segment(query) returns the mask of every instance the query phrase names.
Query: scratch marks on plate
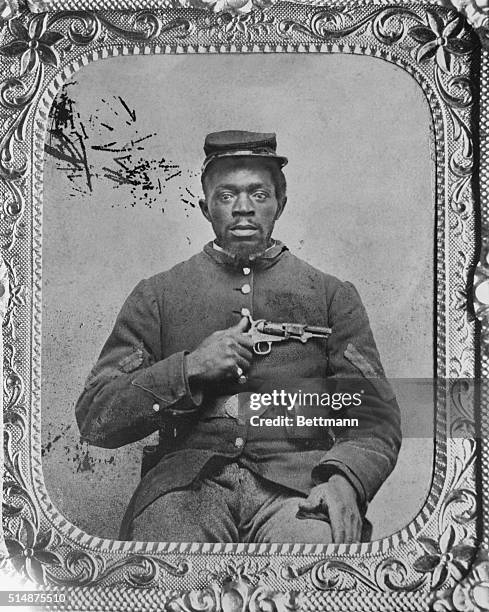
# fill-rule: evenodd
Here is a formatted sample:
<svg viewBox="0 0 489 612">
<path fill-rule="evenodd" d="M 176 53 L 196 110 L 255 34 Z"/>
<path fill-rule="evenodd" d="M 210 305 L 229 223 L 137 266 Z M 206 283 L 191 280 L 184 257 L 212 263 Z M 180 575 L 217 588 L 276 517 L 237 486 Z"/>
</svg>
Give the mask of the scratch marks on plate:
<svg viewBox="0 0 489 612">
<path fill-rule="evenodd" d="M 86 188 L 90 193 L 93 189 L 92 172 L 87 159 L 86 141 L 88 140 L 85 125 L 82 121 L 79 114 L 74 107 L 74 103 L 68 95 L 68 85 L 65 85 L 53 104 L 50 113 L 50 122 L 48 130 L 48 140 L 45 144 L 45 152 L 59 161 L 58 168 L 66 173 L 67 177 L 73 184 L 73 189 L 81 193 L 85 193 L 77 184 L 86 184 Z"/>
<path fill-rule="evenodd" d="M 71 465 L 70 469 L 73 473 L 82 472 L 94 472 L 98 465 L 113 465 L 115 462 L 115 455 L 111 452 L 105 449 L 101 449 L 90 447 L 87 443 L 79 440 L 75 445 L 74 434 L 71 423 L 57 428 L 49 428 L 50 432 L 46 442 L 42 445 L 41 456 L 45 458 L 52 453 L 58 462 L 60 458 L 60 454 L 65 456 L 68 465 Z"/>
<path fill-rule="evenodd" d="M 192 185 L 199 173 L 166 156 L 155 155 L 156 151 L 161 150 L 161 140 L 156 132 L 147 132 L 138 122 L 140 111 L 134 108 L 129 101 L 120 96 L 101 98 L 92 113 L 81 111 L 71 92 L 78 82 L 72 81 L 65 85 L 51 107 L 45 153 L 56 160 L 56 169 L 63 172 L 70 184 L 69 196 L 75 198 L 90 197 L 109 183 L 117 193 L 110 203 L 112 207 L 135 207 L 138 203 L 151 208 L 156 205 L 163 212 L 170 201 L 183 206 L 186 216 L 197 206 L 198 198 L 189 187 L 189 181 Z"/>
<path fill-rule="evenodd" d="M 41 456 L 45 456 L 46 454 L 50 453 L 53 448 L 60 439 L 64 438 L 66 433 L 70 429 L 71 425 L 67 425 L 62 427 L 58 434 L 53 435 L 49 434 L 47 442 L 42 447 L 41 452 Z"/>
</svg>

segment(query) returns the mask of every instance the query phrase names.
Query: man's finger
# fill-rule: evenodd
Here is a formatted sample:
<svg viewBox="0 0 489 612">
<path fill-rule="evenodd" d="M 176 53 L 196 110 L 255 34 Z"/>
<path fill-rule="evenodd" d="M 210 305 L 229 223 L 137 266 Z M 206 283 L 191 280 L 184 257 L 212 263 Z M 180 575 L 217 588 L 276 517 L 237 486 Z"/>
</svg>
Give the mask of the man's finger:
<svg viewBox="0 0 489 612">
<path fill-rule="evenodd" d="M 352 536 L 352 540 L 353 542 L 357 542 L 361 541 L 363 523 L 360 515 L 356 515 L 354 523 L 353 525 Z"/>
<path fill-rule="evenodd" d="M 336 543 L 351 543 L 359 541 L 361 528 L 359 528 L 358 518 L 355 513 L 351 513 L 347 511 L 338 511 L 337 507 L 334 505 L 330 509 L 330 517 L 332 530 L 333 540 Z"/>
<path fill-rule="evenodd" d="M 330 523 L 332 531 L 333 541 L 335 543 L 346 543 L 346 533 L 345 526 L 343 522 L 343 516 L 330 507 L 329 509 Z"/>
<path fill-rule="evenodd" d="M 253 355 L 251 351 L 246 347 L 239 344 L 238 344 L 236 348 L 236 352 L 243 358 L 250 362 L 252 361 Z"/>
<path fill-rule="evenodd" d="M 336 499 L 332 499 L 329 505 L 329 513 L 333 539 L 334 543 L 344 543 L 348 542 L 347 538 L 349 535 L 349 531 L 346 523 L 347 513 L 343 505 L 338 503 Z"/>
<path fill-rule="evenodd" d="M 250 366 L 250 361 L 247 359 L 238 354 L 236 357 L 236 368 L 239 367 L 243 372 L 247 372 Z"/>
<path fill-rule="evenodd" d="M 348 542 L 356 542 L 360 541 L 361 537 L 361 532 L 362 520 L 360 515 L 356 508 L 351 508 L 349 512 L 345 513 L 344 520 L 346 531 L 346 537 Z"/>
<path fill-rule="evenodd" d="M 251 336 L 246 333 L 240 333 L 235 335 L 235 338 L 238 343 L 242 346 L 244 346 L 250 349 L 252 348 L 253 344 L 253 342 Z"/>
</svg>

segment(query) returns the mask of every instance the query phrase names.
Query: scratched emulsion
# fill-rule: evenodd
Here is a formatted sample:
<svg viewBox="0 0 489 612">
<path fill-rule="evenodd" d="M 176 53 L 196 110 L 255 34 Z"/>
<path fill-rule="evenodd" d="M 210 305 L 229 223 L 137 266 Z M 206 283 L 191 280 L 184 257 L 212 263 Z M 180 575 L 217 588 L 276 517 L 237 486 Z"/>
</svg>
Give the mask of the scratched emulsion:
<svg viewBox="0 0 489 612">
<path fill-rule="evenodd" d="M 107 458 L 103 458 L 95 457 L 91 454 L 89 445 L 85 442 L 80 441 L 74 446 L 66 444 L 66 434 L 71 428 L 71 423 L 61 428 L 58 433 L 54 434 L 50 432 L 48 433 L 47 440 L 42 446 L 41 451 L 41 456 L 45 458 L 52 450 L 56 444 L 65 442 L 63 449 L 67 462 L 73 464 L 73 470 L 76 472 L 95 471 L 95 466 L 102 463 L 108 465 L 113 464 L 116 458 L 112 455 Z"/>
<path fill-rule="evenodd" d="M 45 152 L 58 160 L 57 168 L 65 172 L 67 177 L 73 184 L 73 189 L 78 192 L 87 193 L 92 191 L 92 174 L 88 160 L 86 146 L 88 138 L 84 123 L 74 108 L 74 104 L 68 95 L 68 86 L 76 84 L 76 81 L 65 85 L 51 107 L 47 141 L 45 145 Z M 86 191 L 79 187 L 84 184 Z"/>
<path fill-rule="evenodd" d="M 159 208 L 163 213 L 169 202 L 183 207 L 186 217 L 196 207 L 197 197 L 187 185 L 198 173 L 173 160 L 168 156 L 157 156 L 162 149 L 157 132 L 144 130 L 138 126 L 138 109 L 120 95 L 107 96 L 94 101 L 93 111 L 84 113 L 79 110 L 74 93 L 78 81 L 71 81 L 64 86 L 56 98 L 50 110 L 45 152 L 55 161 L 56 168 L 68 183 L 67 195 L 77 202 L 82 202 L 87 198 L 99 198 L 102 187 L 111 184 L 116 193 L 110 204 L 112 208 L 121 207 L 128 208 L 140 205 Z M 60 427 L 53 424 L 42 447 L 42 456 L 46 458 L 56 450 L 64 454 L 67 464 L 71 464 L 73 472 L 94 472 L 97 465 L 102 464 L 109 465 L 115 463 L 114 455 L 90 447 L 79 439 L 75 445 L 66 443 L 73 435 L 72 425 Z M 171 194 L 166 192 L 171 184 Z"/>
<path fill-rule="evenodd" d="M 197 196 L 186 186 L 186 181 L 199 175 L 196 171 L 185 168 L 181 163 L 166 157 L 153 157 L 150 150 L 158 136 L 157 132 L 145 133 L 138 128 L 138 111 L 121 96 L 101 97 L 99 106 L 87 117 L 82 116 L 70 91 L 77 82 L 73 80 L 64 86 L 51 107 L 47 141 L 44 152 L 56 159 L 56 166 L 71 184 L 71 197 L 90 196 L 94 193 L 98 182 L 107 180 L 113 183 L 113 188 L 119 192 L 115 206 L 135 207 L 138 203 L 149 207 L 158 206 L 163 213 L 169 201 L 164 192 L 170 183 L 177 188 L 180 205 L 184 206 L 187 217 L 190 208 L 196 208 Z M 175 201 L 172 193 L 171 202 Z"/>
<path fill-rule="evenodd" d="M 115 460 L 114 455 L 103 459 L 91 456 L 88 444 L 80 441 L 74 446 L 66 444 L 66 434 L 71 428 L 70 424 L 59 429 L 57 433 L 48 432 L 47 441 L 42 445 L 41 452 L 41 456 L 44 457 L 48 455 L 58 443 L 65 443 L 63 447 L 66 461 L 73 464 L 73 468 L 75 472 L 94 471 L 96 465 L 101 463 L 112 464 Z"/>
</svg>

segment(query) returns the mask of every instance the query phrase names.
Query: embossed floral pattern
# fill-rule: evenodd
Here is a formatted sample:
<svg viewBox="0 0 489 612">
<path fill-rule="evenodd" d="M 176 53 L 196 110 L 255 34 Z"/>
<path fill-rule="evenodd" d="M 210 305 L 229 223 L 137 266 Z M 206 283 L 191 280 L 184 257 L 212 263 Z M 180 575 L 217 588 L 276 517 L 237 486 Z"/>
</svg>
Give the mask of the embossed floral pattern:
<svg viewBox="0 0 489 612">
<path fill-rule="evenodd" d="M 456 9 L 464 14 L 469 22 L 475 27 L 487 27 L 489 20 L 489 0 L 450 0 L 451 3 Z"/>
<path fill-rule="evenodd" d="M 408 31 L 411 37 L 422 45 L 418 50 L 416 56 L 416 60 L 420 62 L 425 59 L 435 56 L 436 62 L 440 68 L 446 72 L 451 72 L 451 57 L 470 53 L 472 46 L 469 41 L 457 38 L 463 27 L 463 22 L 459 15 L 446 23 L 444 23 L 441 17 L 435 13 L 427 12 L 427 26 L 415 26 Z"/>
<path fill-rule="evenodd" d="M 295 591 L 287 593 L 281 593 L 262 585 L 253 585 L 242 578 L 237 581 L 227 578 L 220 589 L 217 584 L 213 584 L 201 590 L 193 590 L 187 593 L 169 600 L 164 608 L 166 612 L 256 612 L 260 611 L 281 612 L 299 612 L 301 605 L 299 594 Z"/>
<path fill-rule="evenodd" d="M 213 8 L 214 12 L 227 12 L 237 14 L 243 14 L 250 13 L 255 8 L 265 8 L 273 4 L 275 0 L 201 0 L 207 5 Z"/>
<path fill-rule="evenodd" d="M 165 606 L 165 612 L 259 612 L 299 612 L 301 608 L 301 597 L 297 591 L 291 591 L 282 593 L 255 581 L 262 572 L 266 572 L 266 568 L 253 567 L 253 563 L 249 561 L 241 565 L 227 564 L 221 587 L 215 574 L 213 580 L 205 589 L 193 590 L 170 599 Z"/>
<path fill-rule="evenodd" d="M 455 588 L 453 594 L 453 603 L 457 612 L 485 612 L 489 610 L 489 563 L 487 561 L 477 565 L 468 583 L 458 584 Z"/>
<path fill-rule="evenodd" d="M 419 538 L 419 542 L 426 553 L 414 562 L 413 568 L 420 573 L 431 574 L 431 585 L 432 589 L 437 589 L 450 577 L 454 578 L 456 581 L 460 581 L 467 570 L 466 567 L 473 557 L 475 553 L 475 549 L 472 545 L 464 543 L 455 545 L 456 531 L 450 524 L 441 535 L 439 543 L 432 539 L 428 538 Z"/>
<path fill-rule="evenodd" d="M 27 72 L 31 72 L 36 69 L 40 61 L 45 64 L 53 66 L 57 66 L 59 62 L 59 57 L 53 46 L 64 37 L 61 33 L 53 31 L 46 31 L 47 26 L 48 14 L 44 14 L 33 17 L 27 29 L 19 20 L 14 19 L 9 22 L 9 27 L 10 33 L 14 36 L 14 40 L 0 47 L 0 54 L 10 57 L 21 56 L 21 75 Z"/>
<path fill-rule="evenodd" d="M 19 5 L 17 0 L 0 0 L 0 19 L 6 20 L 11 18 L 18 14 L 19 10 Z"/>
<path fill-rule="evenodd" d="M 252 0 L 203 0 L 204 3 L 210 5 L 216 13 L 226 11 L 240 13 L 247 13 L 251 11 L 253 7 L 253 3 Z"/>
<path fill-rule="evenodd" d="M 8 557 L 14 567 L 18 572 L 23 573 L 32 581 L 39 584 L 45 584 L 45 569 L 44 565 L 60 565 L 61 561 L 58 555 L 45 549 L 50 545 L 52 538 L 52 531 L 36 536 L 34 530 L 30 522 L 24 521 L 27 535 L 25 544 L 20 541 L 6 538 L 5 544 L 8 551 Z"/>
<path fill-rule="evenodd" d="M 472 571 L 468 578 L 461 583 L 456 585 L 453 589 L 440 591 L 436 594 L 441 597 L 433 603 L 433 608 L 434 612 L 485 612 L 489 611 L 489 561 L 487 558 L 487 553 L 484 552 L 476 563 L 472 567 Z"/>
<path fill-rule="evenodd" d="M 484 288 L 488 286 L 489 282 L 489 237 L 483 235 L 480 260 L 480 264 L 477 266 L 474 277 L 474 307 L 476 315 L 480 320 L 489 320 L 489 302 L 485 297 L 485 293 Z M 489 346 L 489 327 L 486 323 L 481 330 L 481 340 L 486 347 Z"/>
</svg>

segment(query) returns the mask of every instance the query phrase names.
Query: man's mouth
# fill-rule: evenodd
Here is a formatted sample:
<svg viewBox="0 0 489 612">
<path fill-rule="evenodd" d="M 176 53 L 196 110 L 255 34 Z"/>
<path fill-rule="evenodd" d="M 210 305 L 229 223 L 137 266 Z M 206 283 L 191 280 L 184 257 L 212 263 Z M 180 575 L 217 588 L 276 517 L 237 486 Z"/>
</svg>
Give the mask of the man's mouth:
<svg viewBox="0 0 489 612">
<path fill-rule="evenodd" d="M 232 234 L 238 237 L 245 237 L 250 236 L 257 232 L 257 227 L 252 224 L 247 223 L 245 224 L 238 224 L 231 226 L 230 230 Z"/>
</svg>

